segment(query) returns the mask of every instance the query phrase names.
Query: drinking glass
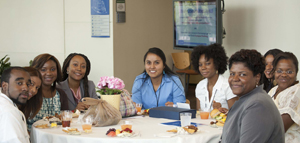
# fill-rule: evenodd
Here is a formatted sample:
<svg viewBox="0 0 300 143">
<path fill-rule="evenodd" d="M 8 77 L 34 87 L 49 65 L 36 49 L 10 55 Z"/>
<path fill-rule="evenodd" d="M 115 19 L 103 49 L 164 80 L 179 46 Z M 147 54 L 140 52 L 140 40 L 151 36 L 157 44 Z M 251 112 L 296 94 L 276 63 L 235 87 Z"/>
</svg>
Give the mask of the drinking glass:
<svg viewBox="0 0 300 143">
<path fill-rule="evenodd" d="M 124 130 L 127 128 L 132 129 L 132 121 L 124 120 L 126 121 L 123 121 L 121 125 L 121 129 Z"/>
<path fill-rule="evenodd" d="M 93 117 L 91 116 L 87 116 L 87 117 L 82 119 L 81 121 L 83 130 L 91 130 L 93 121 Z"/>
<path fill-rule="evenodd" d="M 205 110 L 200 110 L 200 115 L 201 119 L 208 119 L 209 117 L 209 112 Z"/>
<path fill-rule="evenodd" d="M 136 103 L 136 107 L 137 113 L 140 113 L 142 108 L 142 104 L 140 103 Z"/>
<path fill-rule="evenodd" d="M 191 124 L 191 118 L 192 114 L 190 113 L 180 113 L 180 115 L 181 127 L 183 127 L 187 126 Z"/>
<path fill-rule="evenodd" d="M 62 116 L 62 127 L 70 127 L 70 125 L 72 117 L 72 111 L 70 110 L 64 110 L 61 112 Z"/>
</svg>

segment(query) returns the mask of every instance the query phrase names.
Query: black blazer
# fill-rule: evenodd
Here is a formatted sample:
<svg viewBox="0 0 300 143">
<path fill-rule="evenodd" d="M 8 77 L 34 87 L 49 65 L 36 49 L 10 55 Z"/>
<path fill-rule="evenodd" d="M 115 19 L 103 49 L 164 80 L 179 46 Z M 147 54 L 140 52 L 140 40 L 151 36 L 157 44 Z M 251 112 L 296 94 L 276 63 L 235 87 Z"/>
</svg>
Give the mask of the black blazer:
<svg viewBox="0 0 300 143">
<path fill-rule="evenodd" d="M 75 98 L 68 84 L 68 79 L 64 80 L 66 81 L 63 81 L 58 84 L 57 83 L 57 87 L 61 89 L 67 94 L 68 100 L 68 106 L 70 110 L 74 110 L 77 106 L 77 102 L 76 104 L 74 97 Z M 92 98 L 98 99 L 98 97 L 96 93 L 95 86 L 95 85 L 92 80 L 91 82 L 89 79 L 88 84 L 89 88 L 88 89 L 90 95 L 88 96 Z M 80 83 L 81 99 L 84 97 L 84 91 L 83 82 L 82 79 Z"/>
</svg>

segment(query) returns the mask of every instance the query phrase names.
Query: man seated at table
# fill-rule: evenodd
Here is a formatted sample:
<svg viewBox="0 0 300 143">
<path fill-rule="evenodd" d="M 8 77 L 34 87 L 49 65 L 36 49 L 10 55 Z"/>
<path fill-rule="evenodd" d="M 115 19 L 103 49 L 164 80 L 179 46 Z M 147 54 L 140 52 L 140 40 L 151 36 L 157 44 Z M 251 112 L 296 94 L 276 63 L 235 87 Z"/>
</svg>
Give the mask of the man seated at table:
<svg viewBox="0 0 300 143">
<path fill-rule="evenodd" d="M 19 105 L 26 104 L 28 97 L 28 87 L 31 83 L 30 76 L 28 72 L 24 69 L 20 67 L 12 67 L 7 69 L 2 73 L 1 80 L 1 84 L 2 88 L 0 94 L 0 110 L 1 108 L 0 115 L 0 142 L 11 143 L 29 143 L 29 136 L 27 132 L 27 128 L 25 118 L 23 114 L 17 107 Z"/>
</svg>

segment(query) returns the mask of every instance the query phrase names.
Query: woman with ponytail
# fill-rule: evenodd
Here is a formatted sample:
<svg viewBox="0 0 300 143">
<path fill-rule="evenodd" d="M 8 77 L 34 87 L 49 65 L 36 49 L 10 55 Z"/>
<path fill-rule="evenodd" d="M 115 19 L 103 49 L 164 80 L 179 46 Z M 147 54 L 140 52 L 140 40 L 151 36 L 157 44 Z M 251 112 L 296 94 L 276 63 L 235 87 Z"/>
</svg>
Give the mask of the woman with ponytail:
<svg viewBox="0 0 300 143">
<path fill-rule="evenodd" d="M 89 75 L 90 71 L 91 65 L 89 60 L 85 55 L 77 53 L 72 53 L 68 55 L 68 56 L 65 60 L 62 67 L 63 81 L 58 84 L 58 87 L 62 89 L 67 94 L 68 100 L 68 105 L 71 110 L 73 110 L 77 109 L 81 111 L 87 109 L 89 106 L 81 102 L 82 97 L 89 97 L 97 99 L 98 98 L 95 89 L 95 84 L 91 81 L 89 81 L 87 76 Z"/>
<path fill-rule="evenodd" d="M 150 48 L 144 56 L 144 62 L 145 68 L 142 74 L 138 75 L 135 80 L 133 85 L 132 92 L 132 100 L 136 103 L 142 103 L 144 109 L 147 109 L 155 107 L 164 106 L 171 106 L 179 102 L 184 104 L 186 100 L 184 90 L 181 82 L 179 78 L 166 64 L 166 60 L 165 55 L 161 49 L 153 47 L 155 48 Z"/>
</svg>

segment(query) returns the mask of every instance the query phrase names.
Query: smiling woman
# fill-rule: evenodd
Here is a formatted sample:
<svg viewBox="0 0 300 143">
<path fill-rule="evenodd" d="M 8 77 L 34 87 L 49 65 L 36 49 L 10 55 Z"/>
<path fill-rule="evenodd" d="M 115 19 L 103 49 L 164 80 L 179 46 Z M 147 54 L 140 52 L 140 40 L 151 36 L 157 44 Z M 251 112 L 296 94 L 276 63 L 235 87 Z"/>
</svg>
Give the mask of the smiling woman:
<svg viewBox="0 0 300 143">
<path fill-rule="evenodd" d="M 273 68 L 273 65 L 272 65 L 274 58 L 277 54 L 282 53 L 282 51 L 278 49 L 272 49 L 268 51 L 267 51 L 264 56 L 265 60 L 265 70 L 263 75 L 264 89 L 267 92 L 269 92 L 271 88 L 273 88 L 276 84 L 276 82 L 274 82 L 274 77 L 272 73 L 271 72 Z"/>
<path fill-rule="evenodd" d="M 230 87 L 235 95 L 239 96 L 239 100 L 236 101 L 231 108 L 228 113 L 226 122 L 223 128 L 222 143 L 243 142 L 276 142 L 280 143 L 284 142 L 284 135 L 283 124 L 278 111 L 275 105 L 271 99 L 266 93 L 263 89 L 261 79 L 261 75 L 263 74 L 265 66 L 262 55 L 255 50 L 248 50 L 242 49 L 231 56 L 229 60 L 230 76 L 228 80 Z"/>
<path fill-rule="evenodd" d="M 202 75 L 205 79 L 201 80 L 197 85 L 196 89 L 197 105 L 197 109 L 201 108 L 201 110 L 210 111 L 214 109 L 219 109 L 221 106 L 223 110 L 227 111 L 234 103 L 238 99 L 236 95 L 233 94 L 230 88 L 228 83 L 228 79 L 222 75 L 227 69 L 227 64 L 228 58 L 224 49 L 221 45 L 217 44 L 213 44 L 208 46 L 201 46 L 195 47 L 192 53 L 192 62 L 194 67 L 196 71 Z"/>
<path fill-rule="evenodd" d="M 183 103 L 186 101 L 185 97 L 184 90 L 181 82 L 178 76 L 173 72 L 171 70 L 166 64 L 166 59 L 164 54 L 162 50 L 158 48 L 150 48 L 144 56 L 144 62 L 145 68 L 142 74 L 138 75 L 135 80 L 133 85 L 132 92 L 132 100 L 136 103 L 142 103 L 143 107 L 141 108 L 146 109 L 162 106 L 172 106 L 178 102 Z"/>
<path fill-rule="evenodd" d="M 91 66 L 91 64 L 89 60 L 85 55 L 77 53 L 72 53 L 68 55 L 63 64 L 62 70 L 63 76 L 63 81 L 58 84 L 58 87 L 62 89 L 67 95 L 68 99 L 68 103 L 69 109 L 74 110 L 74 109 L 83 110 L 87 109 L 89 106 L 81 102 L 82 97 L 91 97 L 97 99 L 98 99 L 95 89 L 95 86 L 93 82 L 88 80 L 88 76 L 90 72 Z"/>
<path fill-rule="evenodd" d="M 28 129 L 30 132 L 31 126 L 34 122 L 43 118 L 43 117 L 50 116 L 55 116 L 56 113 L 60 115 L 61 110 L 69 110 L 67 96 L 64 91 L 56 87 L 56 84 L 61 81 L 62 76 L 61 74 L 60 65 L 58 61 L 53 55 L 47 54 L 41 54 L 34 58 L 34 59 L 32 63 L 32 67 L 36 68 L 40 73 L 42 77 L 42 85 L 41 83 L 43 100 L 42 102 L 42 106 L 40 110 L 33 119 L 28 119 L 27 121 Z"/>
<path fill-rule="evenodd" d="M 19 106 L 19 108 L 24 114 L 26 119 L 33 119 L 39 111 L 42 105 L 43 98 L 42 95 L 41 81 L 42 83 L 41 75 L 38 70 L 32 67 L 24 67 L 25 70 L 30 74 L 31 82 L 30 86 L 29 87 L 29 95 L 27 103 L 23 106 Z"/>
<path fill-rule="evenodd" d="M 274 70 L 273 68 L 272 73 L 274 73 L 275 81 L 279 84 L 270 90 L 269 94 L 273 99 L 281 115 L 286 133 L 285 136 L 285 142 L 300 142 L 300 102 L 299 104 L 300 98 L 300 85 L 296 79 L 298 71 L 298 61 L 296 57 L 293 53 L 287 52 L 279 54 L 275 57 L 273 64 Z"/>
</svg>

